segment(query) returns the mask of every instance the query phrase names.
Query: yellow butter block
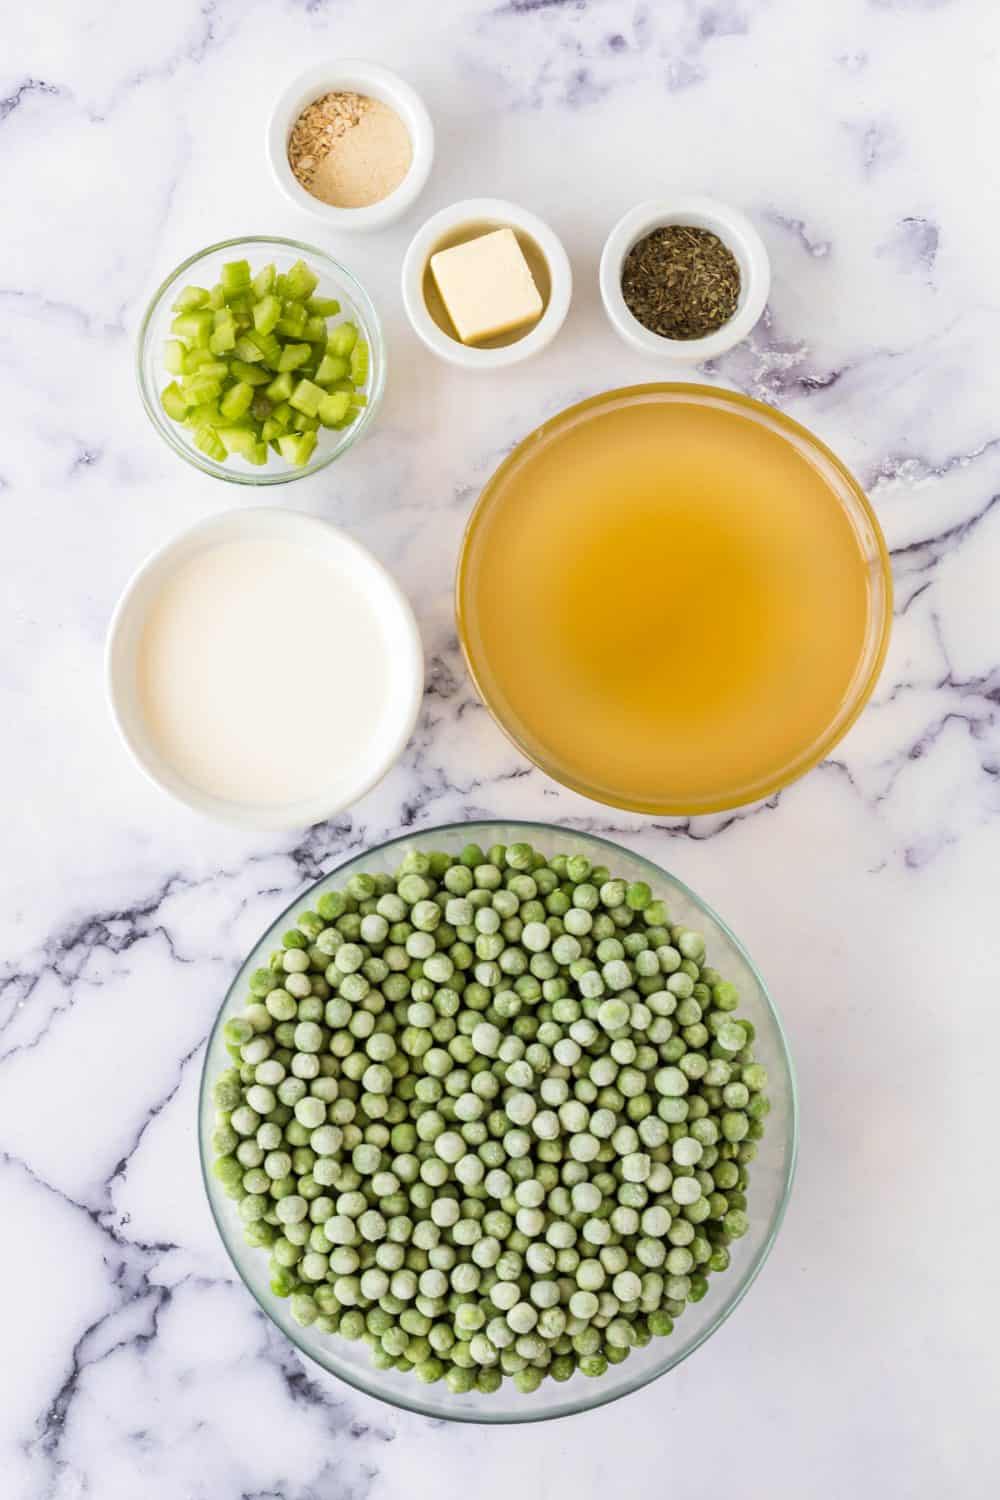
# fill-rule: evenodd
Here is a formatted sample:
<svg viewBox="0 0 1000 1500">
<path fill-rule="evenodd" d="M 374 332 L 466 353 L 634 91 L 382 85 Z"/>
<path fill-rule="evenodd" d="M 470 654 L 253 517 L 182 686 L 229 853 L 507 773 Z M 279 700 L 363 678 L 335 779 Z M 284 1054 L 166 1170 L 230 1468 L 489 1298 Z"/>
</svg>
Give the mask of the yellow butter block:
<svg viewBox="0 0 1000 1500">
<path fill-rule="evenodd" d="M 502 228 L 433 254 L 430 261 L 431 272 L 449 315 L 462 343 L 473 344 L 510 332 L 537 320 L 542 313 L 543 303 L 530 269 L 511 228 Z"/>
</svg>

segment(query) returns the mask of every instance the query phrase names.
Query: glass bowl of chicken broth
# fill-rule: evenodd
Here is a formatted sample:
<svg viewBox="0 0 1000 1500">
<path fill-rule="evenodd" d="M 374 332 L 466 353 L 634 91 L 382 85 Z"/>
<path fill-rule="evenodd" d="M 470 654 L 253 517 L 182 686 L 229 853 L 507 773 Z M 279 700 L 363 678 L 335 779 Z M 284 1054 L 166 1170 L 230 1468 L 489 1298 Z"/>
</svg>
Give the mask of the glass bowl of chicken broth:
<svg viewBox="0 0 1000 1500">
<path fill-rule="evenodd" d="M 815 765 L 849 729 L 873 691 L 887 647 L 892 608 L 891 578 L 885 544 L 873 509 L 852 474 L 813 434 L 776 410 L 736 393 L 708 386 L 663 383 L 611 390 L 565 410 L 522 440 L 487 483 L 468 523 L 457 572 L 456 607 L 460 640 L 478 692 L 500 726 L 532 761 L 556 779 L 599 802 L 650 814 L 691 815 L 718 811 L 768 797 Z"/>
</svg>

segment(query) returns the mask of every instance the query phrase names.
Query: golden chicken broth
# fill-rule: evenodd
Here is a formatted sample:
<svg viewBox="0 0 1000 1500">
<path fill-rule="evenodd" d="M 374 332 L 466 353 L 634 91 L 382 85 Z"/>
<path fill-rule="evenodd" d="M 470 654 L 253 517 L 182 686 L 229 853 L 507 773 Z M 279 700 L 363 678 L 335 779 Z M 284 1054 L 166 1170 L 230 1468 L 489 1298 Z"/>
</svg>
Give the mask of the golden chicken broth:
<svg viewBox="0 0 1000 1500">
<path fill-rule="evenodd" d="M 470 524 L 458 582 L 459 621 L 470 666 L 487 704 L 527 753 L 554 776 L 605 802 L 650 811 L 697 811 L 733 805 L 762 796 L 806 767 L 810 751 L 837 720 L 856 681 L 870 629 L 872 564 L 841 496 L 848 479 L 817 446 L 812 458 L 759 417 L 756 405 L 701 388 L 640 387 L 583 403 L 522 446 L 489 485 Z"/>
</svg>

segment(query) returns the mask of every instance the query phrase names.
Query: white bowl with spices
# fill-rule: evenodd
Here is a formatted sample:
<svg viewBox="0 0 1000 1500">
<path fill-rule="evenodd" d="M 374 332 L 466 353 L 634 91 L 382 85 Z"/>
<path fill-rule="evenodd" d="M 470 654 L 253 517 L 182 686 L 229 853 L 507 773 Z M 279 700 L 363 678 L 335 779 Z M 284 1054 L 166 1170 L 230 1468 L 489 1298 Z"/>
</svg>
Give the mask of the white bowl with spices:
<svg viewBox="0 0 1000 1500">
<path fill-rule="evenodd" d="M 434 158 L 434 128 L 420 95 L 402 78 L 379 64 L 357 59 L 344 59 L 318 63 L 294 79 L 279 96 L 267 129 L 267 152 L 276 183 L 294 205 L 336 230 L 367 231 L 384 227 L 405 214 L 425 186 Z"/>
<path fill-rule="evenodd" d="M 672 361 L 698 363 L 718 357 L 746 338 L 759 320 L 766 305 L 770 287 L 770 263 L 763 241 L 749 218 L 739 210 L 705 196 L 688 196 L 643 202 L 624 215 L 613 228 L 605 244 L 599 268 L 600 292 L 610 323 L 625 343 L 641 353 Z M 644 325 L 629 307 L 622 283 L 630 253 L 652 233 L 670 226 L 684 227 L 716 237 L 735 262 L 739 283 L 734 309 L 721 325 L 700 337 L 669 337 Z"/>
<path fill-rule="evenodd" d="M 428 349 L 442 359 L 466 369 L 488 371 L 519 363 L 544 349 L 562 328 L 572 297 L 572 269 L 565 249 L 555 232 L 538 216 L 512 202 L 493 198 L 464 199 L 432 215 L 415 234 L 404 256 L 401 279 L 403 301 L 411 326 Z M 448 289 L 457 282 L 462 285 L 471 319 L 480 317 L 482 330 L 494 314 L 502 324 L 507 310 L 516 320 L 520 303 L 525 320 L 507 325 L 496 336 L 477 341 L 475 333 L 459 333 L 463 315 L 448 300 Z M 454 281 L 443 281 L 440 257 L 475 246 L 479 263 L 455 268 Z M 492 255 L 486 242 L 496 242 Z"/>
</svg>

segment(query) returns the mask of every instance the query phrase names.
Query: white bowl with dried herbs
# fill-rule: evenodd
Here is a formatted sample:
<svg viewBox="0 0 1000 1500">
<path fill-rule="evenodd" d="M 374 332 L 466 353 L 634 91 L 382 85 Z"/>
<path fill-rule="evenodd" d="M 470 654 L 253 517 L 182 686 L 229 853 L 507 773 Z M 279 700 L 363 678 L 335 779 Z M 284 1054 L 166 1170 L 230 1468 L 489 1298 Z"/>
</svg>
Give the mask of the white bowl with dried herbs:
<svg viewBox="0 0 1000 1500">
<path fill-rule="evenodd" d="M 747 337 L 764 312 L 770 287 L 770 267 L 766 248 L 751 221 L 740 211 L 704 196 L 644 202 L 622 216 L 609 235 L 601 259 L 599 276 L 602 299 L 611 324 L 624 341 L 638 351 L 664 359 L 696 364 L 719 356 Z"/>
<path fill-rule="evenodd" d="M 282 93 L 272 114 L 267 133 L 267 154 L 277 183 L 292 203 L 337 230 L 378 230 L 399 218 L 412 205 L 427 181 L 434 157 L 434 129 L 429 115 L 417 92 L 402 78 L 381 65 L 361 60 L 336 60 L 315 65 L 296 78 Z"/>
</svg>

